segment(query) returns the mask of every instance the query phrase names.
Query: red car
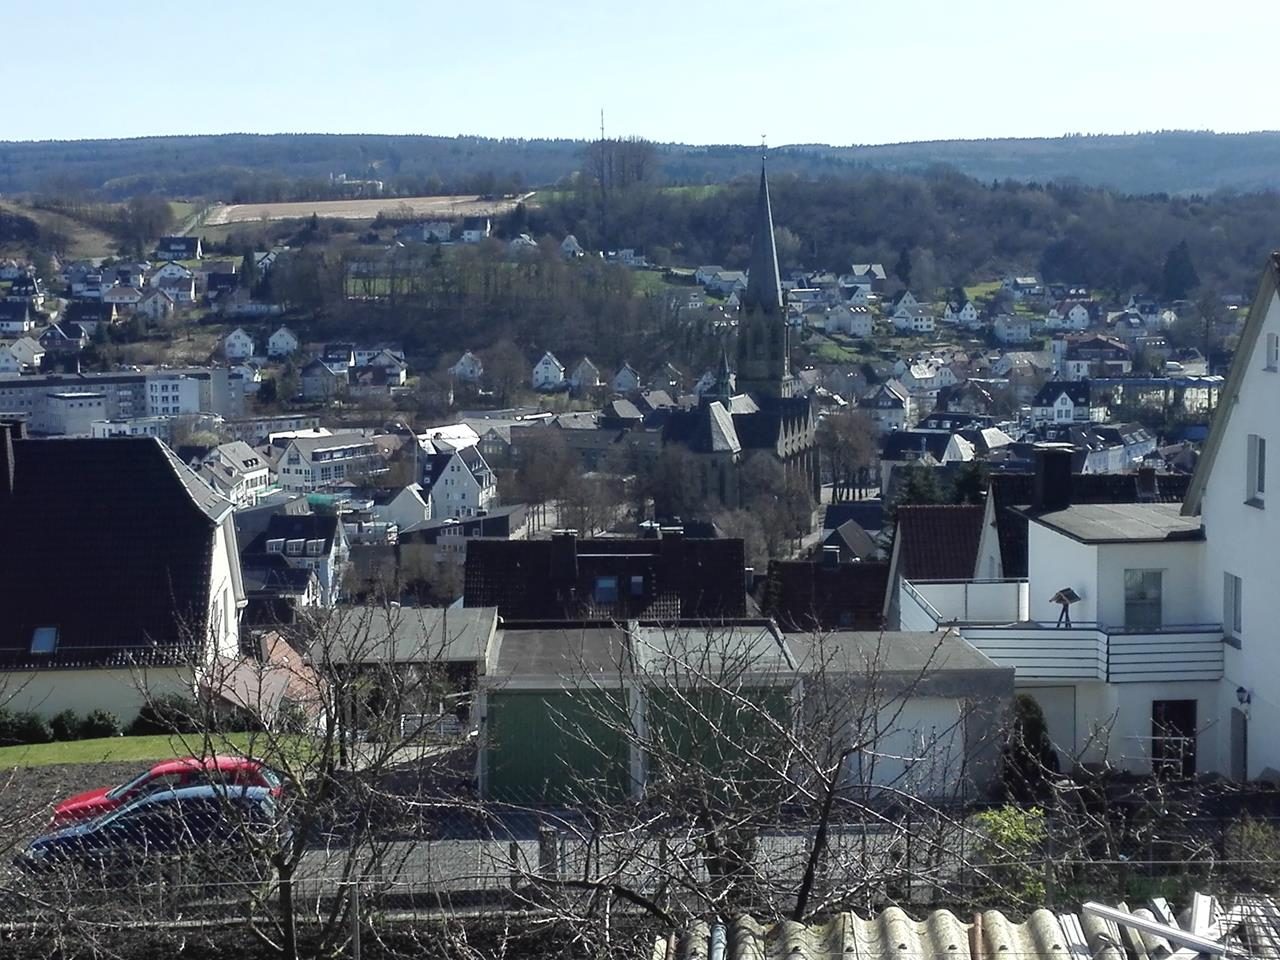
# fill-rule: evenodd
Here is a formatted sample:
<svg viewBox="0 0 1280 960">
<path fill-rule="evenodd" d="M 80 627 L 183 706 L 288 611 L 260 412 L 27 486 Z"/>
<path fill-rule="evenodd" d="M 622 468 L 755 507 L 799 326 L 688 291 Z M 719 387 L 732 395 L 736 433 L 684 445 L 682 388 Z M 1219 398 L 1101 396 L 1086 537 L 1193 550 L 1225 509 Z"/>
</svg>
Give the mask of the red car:
<svg viewBox="0 0 1280 960">
<path fill-rule="evenodd" d="M 278 774 L 257 760 L 233 756 L 215 756 L 204 758 L 192 757 L 163 761 L 120 785 L 95 789 L 67 799 L 55 807 L 51 827 L 62 827 L 88 820 L 115 809 L 127 802 L 158 790 L 173 790 L 212 781 L 233 785 L 269 788 L 275 797 L 281 794 L 282 781 Z"/>
</svg>

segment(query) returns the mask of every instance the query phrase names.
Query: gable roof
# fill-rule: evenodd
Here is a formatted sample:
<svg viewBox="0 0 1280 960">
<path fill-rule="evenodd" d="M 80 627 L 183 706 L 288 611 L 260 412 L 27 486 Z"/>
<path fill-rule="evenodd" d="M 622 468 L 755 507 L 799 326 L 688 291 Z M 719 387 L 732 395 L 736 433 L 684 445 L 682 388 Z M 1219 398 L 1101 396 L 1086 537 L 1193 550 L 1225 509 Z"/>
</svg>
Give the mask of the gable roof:
<svg viewBox="0 0 1280 960">
<path fill-rule="evenodd" d="M 898 508 L 895 550 L 898 554 L 898 572 L 901 577 L 914 580 L 933 580 L 972 579 L 975 575 L 985 505 L 929 505 L 903 505 Z"/>
<path fill-rule="evenodd" d="M 1055 405 L 1062 394 L 1066 394 L 1074 406 L 1088 406 L 1090 402 L 1090 384 L 1087 379 L 1077 381 L 1049 381 L 1037 392 L 1032 402 L 1032 406 L 1046 407 Z"/>
<path fill-rule="evenodd" d="M 272 513 L 264 530 L 256 535 L 252 541 L 242 547 L 242 555 L 248 557 L 266 554 L 268 541 L 277 539 L 290 540 L 322 540 L 324 553 L 329 553 L 338 535 L 339 522 L 337 516 L 320 514 L 294 514 Z"/>
<path fill-rule="evenodd" d="M 41 667 L 165 662 L 194 651 L 206 632 L 215 528 L 230 512 L 232 505 L 216 494 L 154 437 L 103 439 L 13 439 L 13 487 L 7 490 L 7 477 L 0 477 L 0 529 L 5 529 L 5 548 L 0 551 L 0 583 L 4 583 L 5 609 L 0 621 L 0 667 L 15 668 L 37 661 Z M 34 627 L 55 626 L 58 631 L 55 653 L 34 657 L 29 653 Z M 86 574 L 68 580 L 69 563 Z M 91 480 L 94 494 L 85 496 L 85 484 Z"/>
<path fill-rule="evenodd" d="M 1261 276 L 1257 292 L 1239 336 L 1237 347 L 1218 403 L 1209 434 L 1197 463 L 1183 507 L 1184 514 L 1193 515 L 1199 512 L 1208 478 L 1212 470 L 1242 388 L 1245 376 L 1253 362 L 1253 357 L 1261 331 L 1280 284 L 1280 250 L 1269 255 Z"/>
</svg>

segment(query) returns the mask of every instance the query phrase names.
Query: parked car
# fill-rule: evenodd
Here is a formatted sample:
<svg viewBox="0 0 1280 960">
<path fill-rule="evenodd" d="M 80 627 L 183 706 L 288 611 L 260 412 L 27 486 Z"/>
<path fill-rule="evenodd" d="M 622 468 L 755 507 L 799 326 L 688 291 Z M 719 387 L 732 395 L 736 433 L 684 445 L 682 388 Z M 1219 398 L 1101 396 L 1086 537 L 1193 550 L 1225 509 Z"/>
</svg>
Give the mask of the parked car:
<svg viewBox="0 0 1280 960">
<path fill-rule="evenodd" d="M 251 839 L 287 845 L 292 835 L 281 814 L 272 788 L 207 783 L 200 785 L 152 792 L 104 814 L 34 839 L 15 861 L 19 867 L 31 873 L 47 873 L 69 868 L 97 869 L 117 880 L 126 881 L 133 869 L 179 859 L 192 860 L 202 854 L 205 863 L 217 864 L 224 869 L 236 869 L 245 858 L 253 859 Z"/>
<path fill-rule="evenodd" d="M 116 809 L 138 798 L 159 790 L 172 790 L 209 782 L 267 788 L 278 797 L 283 783 L 278 774 L 257 760 L 234 756 L 213 756 L 204 758 L 188 757 L 161 762 L 123 783 L 113 787 L 104 787 L 84 792 L 61 802 L 55 807 L 50 826 L 56 828 L 88 820 Z"/>
</svg>

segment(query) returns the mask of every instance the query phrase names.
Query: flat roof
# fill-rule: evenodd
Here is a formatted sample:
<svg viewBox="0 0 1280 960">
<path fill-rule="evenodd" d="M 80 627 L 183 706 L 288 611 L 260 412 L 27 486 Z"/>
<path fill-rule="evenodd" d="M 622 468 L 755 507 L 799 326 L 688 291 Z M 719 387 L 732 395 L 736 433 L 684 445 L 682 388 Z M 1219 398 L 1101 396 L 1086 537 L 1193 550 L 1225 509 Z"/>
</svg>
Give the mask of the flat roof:
<svg viewBox="0 0 1280 960">
<path fill-rule="evenodd" d="M 825 669 L 829 671 L 862 673 L 870 671 L 919 673 L 923 671 L 1003 669 L 958 635 L 931 632 L 891 631 L 838 631 L 819 635 L 787 635 L 802 670 Z"/>
<path fill-rule="evenodd" d="M 1128 503 L 1124 504 L 1081 504 L 1054 511 L 1038 513 L 1025 511 L 1029 519 L 1079 541 L 1087 543 L 1151 542 L 1202 540 L 1204 536 L 1200 518 L 1180 516 L 1181 505 L 1173 503 Z"/>
</svg>

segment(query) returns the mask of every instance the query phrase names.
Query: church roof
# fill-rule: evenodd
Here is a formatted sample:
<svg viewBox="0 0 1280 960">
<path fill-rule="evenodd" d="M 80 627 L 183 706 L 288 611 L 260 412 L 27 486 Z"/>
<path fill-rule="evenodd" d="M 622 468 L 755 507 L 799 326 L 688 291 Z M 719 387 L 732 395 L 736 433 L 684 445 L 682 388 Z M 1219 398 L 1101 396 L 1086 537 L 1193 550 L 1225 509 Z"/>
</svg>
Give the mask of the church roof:
<svg viewBox="0 0 1280 960">
<path fill-rule="evenodd" d="M 741 305 L 744 310 L 758 310 L 767 314 L 780 314 L 782 307 L 781 284 L 774 237 L 770 198 L 766 173 L 762 165 L 757 201 L 754 216 L 754 229 L 747 287 L 741 298 Z"/>
</svg>

